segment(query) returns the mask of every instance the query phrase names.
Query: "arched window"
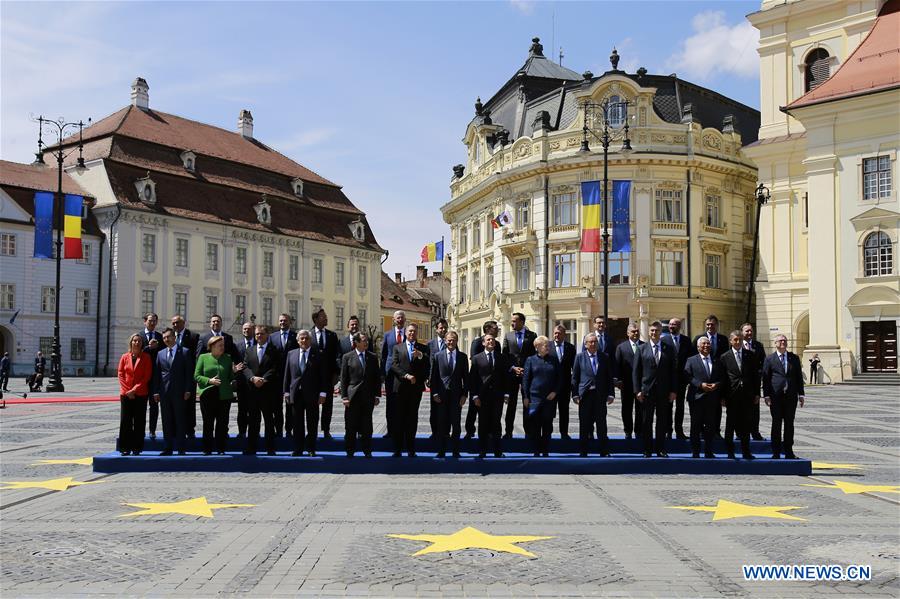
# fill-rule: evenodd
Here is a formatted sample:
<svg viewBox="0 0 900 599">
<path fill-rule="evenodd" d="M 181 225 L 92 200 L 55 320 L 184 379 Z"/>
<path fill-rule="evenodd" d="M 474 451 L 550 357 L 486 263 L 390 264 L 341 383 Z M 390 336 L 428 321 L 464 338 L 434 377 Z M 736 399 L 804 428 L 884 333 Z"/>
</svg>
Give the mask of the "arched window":
<svg viewBox="0 0 900 599">
<path fill-rule="evenodd" d="M 609 126 L 616 128 L 622 127 L 625 122 L 625 117 L 626 107 L 621 97 L 617 95 L 611 95 L 608 100 L 608 111 L 607 113 Z"/>
<path fill-rule="evenodd" d="M 816 88 L 829 78 L 830 74 L 830 66 L 831 60 L 827 51 L 822 48 L 816 48 L 807 55 L 805 62 L 805 91 L 809 91 Z"/>
<path fill-rule="evenodd" d="M 864 276 L 868 277 L 871 276 L 888 275 L 892 274 L 893 268 L 892 243 L 888 235 L 884 232 L 878 231 L 867 236 L 864 242 Z"/>
</svg>

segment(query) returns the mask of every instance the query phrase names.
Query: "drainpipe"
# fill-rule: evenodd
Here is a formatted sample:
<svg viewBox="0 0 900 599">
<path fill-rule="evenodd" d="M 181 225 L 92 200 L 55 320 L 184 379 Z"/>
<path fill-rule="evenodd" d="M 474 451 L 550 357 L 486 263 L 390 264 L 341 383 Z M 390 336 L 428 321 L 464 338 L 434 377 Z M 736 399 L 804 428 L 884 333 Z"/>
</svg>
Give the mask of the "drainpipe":
<svg viewBox="0 0 900 599">
<path fill-rule="evenodd" d="M 108 287 L 107 292 L 107 315 L 106 344 L 105 361 L 102 374 L 107 375 L 110 361 L 110 352 L 111 318 L 112 306 L 111 302 L 112 296 L 112 275 L 114 251 L 113 244 L 113 234 L 114 228 L 121 216 L 122 212 L 121 206 L 117 202 L 116 207 L 117 213 L 109 228 L 109 237 L 110 241 L 109 256 L 108 278 L 107 283 Z"/>
<path fill-rule="evenodd" d="M 106 239 L 105 235 L 101 235 L 98 264 L 97 296 L 95 326 L 95 356 L 93 374 L 98 377 L 99 367 L 99 352 L 100 330 L 101 304 L 101 299 L 102 295 L 100 291 L 102 288 L 103 250 Z"/>
</svg>

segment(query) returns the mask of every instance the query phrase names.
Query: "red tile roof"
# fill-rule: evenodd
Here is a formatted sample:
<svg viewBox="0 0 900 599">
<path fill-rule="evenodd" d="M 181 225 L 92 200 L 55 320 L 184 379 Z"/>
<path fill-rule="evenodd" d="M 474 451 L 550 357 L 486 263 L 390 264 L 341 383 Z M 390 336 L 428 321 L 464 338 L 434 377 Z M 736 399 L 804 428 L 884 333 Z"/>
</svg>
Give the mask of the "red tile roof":
<svg viewBox="0 0 900 599">
<path fill-rule="evenodd" d="M 44 165 L 35 165 L 18 163 L 0 160 L 0 185 L 17 187 L 32 190 L 57 192 L 58 188 L 58 171 L 56 163 Z M 64 171 L 62 185 L 64 193 L 81 195 L 91 197 Z"/>
<path fill-rule="evenodd" d="M 381 271 L 381 308 L 391 310 L 402 310 L 406 312 L 420 314 L 429 319 L 432 314 L 430 309 L 426 306 L 421 306 L 415 303 L 413 299 L 408 292 L 399 285 L 383 271 Z"/>
<path fill-rule="evenodd" d="M 823 83 L 788 105 L 785 109 L 789 110 L 821 103 L 900 87 L 900 0 L 889 0 L 883 7 L 872 28 L 867 36 L 832 76 Z"/>
</svg>

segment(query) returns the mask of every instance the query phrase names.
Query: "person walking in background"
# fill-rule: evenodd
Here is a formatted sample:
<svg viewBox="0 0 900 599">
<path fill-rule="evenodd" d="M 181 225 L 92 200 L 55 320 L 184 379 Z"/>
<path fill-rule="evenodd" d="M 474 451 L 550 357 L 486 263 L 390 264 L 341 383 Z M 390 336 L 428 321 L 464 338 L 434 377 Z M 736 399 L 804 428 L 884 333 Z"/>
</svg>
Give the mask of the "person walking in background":
<svg viewBox="0 0 900 599">
<path fill-rule="evenodd" d="M 120 415 L 119 448 L 122 456 L 139 455 L 143 451 L 147 404 L 153 372 L 150 355 L 142 351 L 142 340 L 140 334 L 132 334 L 129 340 L 129 349 L 120 358 L 117 371 L 120 388 Z"/>
<path fill-rule="evenodd" d="M 0 390 L 8 393 L 8 382 L 10 374 L 11 364 L 8 352 L 4 352 L 2 358 L 0 358 Z"/>
<path fill-rule="evenodd" d="M 527 436 L 531 438 L 535 458 L 540 456 L 549 457 L 549 446 L 556 409 L 556 400 L 563 386 L 560 363 L 555 352 L 550 350 L 550 341 L 545 335 L 535 337 L 534 344 L 536 354 L 526 359 L 522 381 L 523 403 L 526 415 L 524 424 Z"/>
<path fill-rule="evenodd" d="M 810 384 L 818 384 L 818 372 L 821 361 L 817 353 L 809 360 L 810 364 L 810 376 L 809 380 Z"/>
<path fill-rule="evenodd" d="M 219 455 L 224 455 L 227 444 L 230 407 L 234 393 L 232 385 L 235 373 L 240 372 L 244 367 L 243 363 L 234 363 L 230 354 L 226 352 L 226 339 L 221 336 L 211 336 L 207 342 L 208 353 L 204 353 L 199 356 L 195 365 L 194 378 L 198 386 L 203 424 L 203 455 L 210 455 L 214 447 Z"/>
</svg>

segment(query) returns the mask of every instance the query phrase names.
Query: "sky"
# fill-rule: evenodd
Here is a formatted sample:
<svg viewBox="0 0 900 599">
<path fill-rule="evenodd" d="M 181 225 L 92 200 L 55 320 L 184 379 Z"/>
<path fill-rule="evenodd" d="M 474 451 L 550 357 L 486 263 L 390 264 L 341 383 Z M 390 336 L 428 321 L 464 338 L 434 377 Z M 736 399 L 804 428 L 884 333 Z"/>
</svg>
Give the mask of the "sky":
<svg viewBox="0 0 900 599">
<path fill-rule="evenodd" d="M 30 120 L 38 115 L 97 121 L 130 103 L 130 83 L 140 75 L 150 84 L 150 107 L 235 131 L 240 109 L 250 109 L 254 117 L 254 137 L 337 184 L 366 215 L 378 241 L 390 253 L 383 270 L 413 278 L 422 246 L 450 235 L 439 208 L 448 201 L 452 165 L 465 162 L 465 148 L 461 140 L 473 115 L 476 96 L 486 101 L 523 65 L 533 37 L 541 37 L 545 55 L 557 60 L 562 46 L 563 65 L 576 71 L 608 71 L 610 50 L 615 46 L 621 57 L 619 68 L 631 72 L 642 66 L 654 74 L 675 74 L 758 109 L 759 103 L 757 33 L 744 16 L 759 9 L 760 1 L 550 2 L 508 0 L 495 2 L 64 2 L 0 2 L 0 159 L 30 163 L 36 148 L 36 124 Z"/>
</svg>

